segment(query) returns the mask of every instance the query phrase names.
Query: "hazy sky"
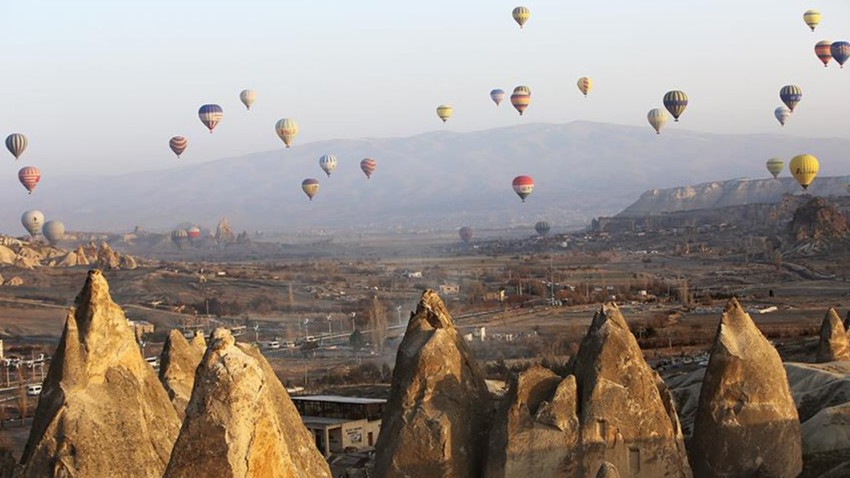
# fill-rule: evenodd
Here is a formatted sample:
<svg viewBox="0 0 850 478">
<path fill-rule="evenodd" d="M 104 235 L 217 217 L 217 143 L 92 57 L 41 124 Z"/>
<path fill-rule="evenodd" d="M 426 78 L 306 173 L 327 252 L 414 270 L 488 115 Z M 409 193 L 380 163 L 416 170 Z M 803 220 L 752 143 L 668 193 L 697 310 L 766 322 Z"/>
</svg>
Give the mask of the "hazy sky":
<svg viewBox="0 0 850 478">
<path fill-rule="evenodd" d="M 692 100 L 680 127 L 701 131 L 753 133 L 772 132 L 805 136 L 849 136 L 847 117 L 850 112 L 850 66 L 840 71 L 835 63 L 825 70 L 812 51 L 816 41 L 850 39 L 850 2 L 843 0 L 798 1 L 794 0 L 616 0 L 593 2 L 527 1 L 533 15 L 523 31 L 510 18 L 516 1 L 489 0 L 363 1 L 130 0 L 72 1 L 7 0 L 2 3 L 4 60 L 0 133 L 24 132 L 31 145 L 19 163 L 38 165 L 44 174 L 105 174 L 172 167 L 177 163 L 166 144 L 172 135 L 186 135 L 191 142 L 182 162 L 192 163 L 282 147 L 272 127 L 281 116 L 295 118 L 302 127 L 295 145 L 322 139 L 401 136 L 441 129 L 467 131 L 532 122 L 564 122 L 581 119 L 643 126 L 652 134 L 644 116 L 670 88 L 684 89 Z M 508 103 L 497 108 L 489 101 L 488 92 L 497 86 L 509 92 L 519 83 L 532 87 L 533 102 L 521 119 Z M 791 82 L 803 87 L 805 98 L 783 131 L 773 117 L 780 87 Z M 196 117 L 199 105 L 218 102 L 224 109 L 224 119 L 211 136 Z M 801 17 L 807 8 L 820 8 L 825 18 L 815 34 L 809 31 Z M 256 89 L 258 100 L 250 113 L 239 103 L 238 94 L 243 87 Z M 439 103 L 452 103 L 456 115 L 443 127 L 434 111 Z M 596 82 L 590 98 L 583 99 L 574 84 L 584 74 Z"/>
</svg>

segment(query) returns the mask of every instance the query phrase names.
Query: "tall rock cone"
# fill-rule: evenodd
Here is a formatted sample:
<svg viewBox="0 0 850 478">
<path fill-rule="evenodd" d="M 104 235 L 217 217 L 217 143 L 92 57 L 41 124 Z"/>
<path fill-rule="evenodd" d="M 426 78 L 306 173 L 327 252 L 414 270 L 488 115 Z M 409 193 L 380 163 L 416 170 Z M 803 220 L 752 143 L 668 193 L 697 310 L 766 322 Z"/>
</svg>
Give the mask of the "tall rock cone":
<svg viewBox="0 0 850 478">
<path fill-rule="evenodd" d="M 29 438 L 21 460 L 21 476 L 26 477 L 161 477 L 180 427 L 177 415 L 151 367 L 145 362 L 121 308 L 111 300 L 107 282 L 99 270 L 92 270 L 66 319 L 65 327 L 43 386 Z"/>
<path fill-rule="evenodd" d="M 604 462 L 609 462 L 627 476 L 646 477 L 691 477 L 691 472 L 677 415 L 665 385 L 646 362 L 636 340 L 616 304 L 607 302 L 595 316 L 578 352 L 573 372 L 578 382 L 581 459 L 581 476 L 592 476 Z"/>
<path fill-rule="evenodd" d="M 331 477 L 329 467 L 316 447 L 313 438 L 302 423 L 300 416 L 284 388 L 265 359 L 255 347 L 236 343 L 229 330 L 220 328 L 214 331 L 209 346 L 196 372 L 193 392 L 185 413 L 185 418 L 165 473 L 166 478 L 182 477 L 193 478 L 203 477 L 312 478 Z"/>
<path fill-rule="evenodd" d="M 443 303 L 434 291 L 426 290 L 409 322 L 403 340 L 398 349 L 389 399 L 384 413 L 381 430 L 376 444 L 375 477 L 479 477 L 487 444 L 487 434 L 491 411 L 490 398 L 483 376 Z"/>
<path fill-rule="evenodd" d="M 696 478 L 726 476 L 759 476 L 780 478 L 797 476 L 802 471 L 801 429 L 797 410 L 791 395 L 785 370 L 778 353 L 758 329 L 736 300 L 732 299 L 727 303 L 717 331 L 701 390 L 691 447 L 691 462 Z"/>
<path fill-rule="evenodd" d="M 84 248 L 80 244 L 74 252 L 76 256 L 76 261 L 77 265 L 89 265 L 89 261 L 85 253 Z"/>
<path fill-rule="evenodd" d="M 820 330 L 820 338 L 818 350 L 816 358 L 818 362 L 828 362 L 850 360 L 850 341 L 841 319 L 834 308 L 830 308 L 824 318 Z"/>
<path fill-rule="evenodd" d="M 203 357 L 204 351 L 194 344 L 190 344 L 179 330 L 171 329 L 162 351 L 160 363 L 159 377 L 180 419 L 184 417 L 185 409 L 192 392 L 196 368 Z"/>
</svg>

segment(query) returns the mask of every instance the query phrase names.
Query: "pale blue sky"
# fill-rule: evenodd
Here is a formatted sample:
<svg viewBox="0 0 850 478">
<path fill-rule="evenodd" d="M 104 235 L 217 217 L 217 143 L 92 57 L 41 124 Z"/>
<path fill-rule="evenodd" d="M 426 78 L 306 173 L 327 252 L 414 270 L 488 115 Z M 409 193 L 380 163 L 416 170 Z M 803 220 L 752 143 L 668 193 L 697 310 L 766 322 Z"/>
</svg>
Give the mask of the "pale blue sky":
<svg viewBox="0 0 850 478">
<path fill-rule="evenodd" d="M 703 131 L 850 137 L 846 124 L 850 105 L 850 67 L 824 69 L 813 53 L 813 45 L 821 39 L 850 39 L 850 3 L 845 0 L 693 0 L 527 1 L 533 15 L 523 31 L 512 20 L 511 11 L 518 1 L 486 0 L 464 1 L 224 1 L 8 0 L 0 6 L 5 65 L 1 80 L 0 135 L 21 131 L 30 137 L 30 147 L 19 163 L 38 165 L 45 174 L 114 173 L 173 167 L 176 161 L 166 145 L 171 135 L 185 135 L 191 141 L 183 162 L 194 163 L 282 147 L 272 128 L 279 117 L 294 117 L 302 127 L 295 145 L 322 139 L 403 136 L 441 129 L 467 131 L 532 122 L 565 122 L 579 119 L 646 126 L 646 111 L 660 105 L 663 93 L 676 87 L 689 93 L 691 104 L 677 127 Z M 510 90 L 519 83 L 531 86 L 534 100 L 522 119 L 507 103 L 496 109 L 487 96 L 491 88 Z M 778 89 L 789 82 L 803 87 L 805 99 L 783 131 L 771 114 L 780 103 Z M 219 103 L 224 109 L 224 119 L 211 137 L 197 119 L 197 109 L 203 103 Z M 807 8 L 820 8 L 825 18 L 815 34 L 801 20 Z M 589 99 L 583 99 L 575 86 L 578 76 L 592 76 L 596 85 Z M 254 88 L 259 99 L 250 113 L 237 100 L 242 88 Z M 443 127 L 433 110 L 439 103 L 452 103 L 456 115 Z"/>
</svg>

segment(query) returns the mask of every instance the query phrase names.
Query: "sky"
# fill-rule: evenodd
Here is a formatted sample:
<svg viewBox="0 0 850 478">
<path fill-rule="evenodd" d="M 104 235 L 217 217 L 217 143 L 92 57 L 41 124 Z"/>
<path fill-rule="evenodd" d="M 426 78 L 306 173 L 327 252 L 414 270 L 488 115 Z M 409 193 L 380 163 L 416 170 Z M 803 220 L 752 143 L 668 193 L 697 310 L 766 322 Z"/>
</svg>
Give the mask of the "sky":
<svg viewBox="0 0 850 478">
<path fill-rule="evenodd" d="M 666 90 L 682 89 L 691 97 L 679 128 L 718 133 L 776 133 L 813 137 L 850 137 L 846 119 L 850 105 L 850 68 L 823 67 L 812 50 L 818 40 L 850 39 L 850 2 L 843 0 L 798 1 L 794 0 L 621 0 L 578 2 L 527 0 L 532 17 L 521 31 L 510 16 L 517 3 L 499 0 L 357 1 L 76 0 L 7 0 L 0 7 L 5 26 L 0 30 L 5 60 L 0 82 L 0 136 L 19 131 L 29 136 L 30 147 L 15 167 L 33 163 L 45 174 L 108 175 L 176 167 L 178 163 L 167 146 L 171 135 L 188 136 L 189 147 L 180 163 L 189 164 L 282 148 L 273 124 L 282 117 L 296 118 L 301 128 L 294 145 L 325 139 L 409 136 L 442 129 L 463 132 L 534 122 L 598 121 L 647 127 L 646 111 L 659 106 Z M 491 88 L 510 90 L 523 83 L 533 90 L 532 104 L 522 118 L 505 102 L 498 108 L 488 99 Z M 793 83 L 803 88 L 804 98 L 788 125 L 781 129 L 773 116 L 781 86 Z M 224 108 L 224 119 L 211 136 L 197 118 L 197 110 L 204 103 L 218 103 Z M 813 34 L 801 19 L 807 8 L 819 8 L 825 19 Z M 595 86 L 589 98 L 583 98 L 574 84 L 580 76 L 592 76 Z M 257 102 L 248 113 L 237 96 L 244 87 L 256 90 Z M 434 110 L 441 102 L 454 105 L 454 116 L 443 126 Z"/>
</svg>

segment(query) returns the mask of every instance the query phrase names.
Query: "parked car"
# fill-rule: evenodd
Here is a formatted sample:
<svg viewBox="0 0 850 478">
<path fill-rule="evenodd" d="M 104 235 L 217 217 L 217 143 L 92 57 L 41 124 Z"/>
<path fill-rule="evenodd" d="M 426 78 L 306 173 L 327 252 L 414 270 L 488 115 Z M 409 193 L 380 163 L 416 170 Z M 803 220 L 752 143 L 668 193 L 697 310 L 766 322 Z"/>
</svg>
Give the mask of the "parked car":
<svg viewBox="0 0 850 478">
<path fill-rule="evenodd" d="M 27 386 L 27 390 L 26 392 L 28 396 L 39 396 L 42 390 L 42 384 L 32 384 Z"/>
</svg>

